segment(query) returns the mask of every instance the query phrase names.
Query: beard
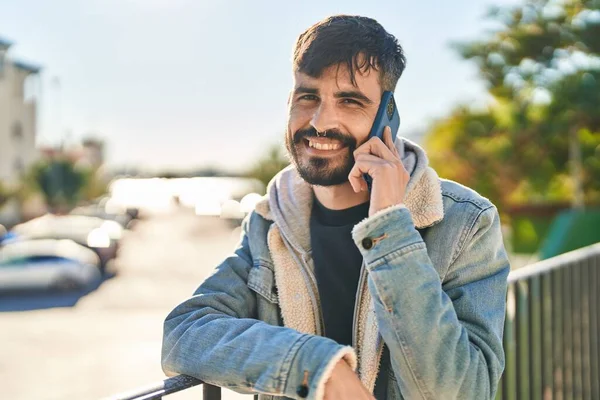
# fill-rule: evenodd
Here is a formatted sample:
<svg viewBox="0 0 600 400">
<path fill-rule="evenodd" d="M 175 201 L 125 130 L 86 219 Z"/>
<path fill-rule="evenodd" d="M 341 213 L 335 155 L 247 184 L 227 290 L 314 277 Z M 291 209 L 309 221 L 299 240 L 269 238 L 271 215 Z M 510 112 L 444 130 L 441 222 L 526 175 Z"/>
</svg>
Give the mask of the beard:
<svg viewBox="0 0 600 400">
<path fill-rule="evenodd" d="M 286 148 L 291 160 L 302 179 L 311 185 L 326 186 L 331 186 L 343 184 L 348 182 L 348 177 L 355 163 L 353 153 L 357 146 L 357 142 L 355 138 L 350 135 L 345 135 L 336 130 L 330 130 L 323 132 L 323 136 L 339 141 L 345 150 L 343 153 L 335 157 L 321 157 L 308 155 L 305 150 L 307 145 L 306 139 L 312 137 L 317 137 L 317 133 L 316 129 L 312 127 L 304 130 L 298 130 L 292 135 L 288 131 L 285 138 Z"/>
</svg>

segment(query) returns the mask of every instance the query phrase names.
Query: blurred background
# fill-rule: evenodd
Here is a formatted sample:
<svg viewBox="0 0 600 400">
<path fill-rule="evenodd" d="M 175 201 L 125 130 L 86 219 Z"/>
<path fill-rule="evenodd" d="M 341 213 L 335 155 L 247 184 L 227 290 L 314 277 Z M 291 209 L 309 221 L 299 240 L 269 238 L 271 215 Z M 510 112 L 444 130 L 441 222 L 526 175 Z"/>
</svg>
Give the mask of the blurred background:
<svg viewBox="0 0 600 400">
<path fill-rule="evenodd" d="M 403 123 L 398 133 L 424 146 L 439 176 L 466 184 L 492 200 L 499 209 L 513 269 L 600 241 L 600 0 L 473 0 L 404 2 L 310 1 L 295 3 L 271 1 L 103 0 L 74 1 L 0 0 L 0 327 L 0 397 L 15 399 L 61 399 L 102 398 L 163 378 L 159 363 L 163 319 L 175 305 L 187 298 L 238 241 L 240 222 L 263 194 L 270 179 L 288 163 L 283 146 L 287 96 L 291 86 L 291 50 L 296 37 L 310 25 L 334 13 L 360 14 L 377 19 L 404 47 L 409 64 L 395 92 Z M 201 389 L 191 389 L 172 398 L 200 398 Z M 225 398 L 243 397 L 227 391 Z"/>
</svg>

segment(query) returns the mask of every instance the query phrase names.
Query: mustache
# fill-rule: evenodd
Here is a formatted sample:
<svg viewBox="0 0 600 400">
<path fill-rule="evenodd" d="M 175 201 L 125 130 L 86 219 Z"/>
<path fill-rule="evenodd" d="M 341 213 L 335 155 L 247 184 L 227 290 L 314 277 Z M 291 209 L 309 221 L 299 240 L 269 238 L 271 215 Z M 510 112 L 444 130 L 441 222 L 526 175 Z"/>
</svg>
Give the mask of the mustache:
<svg viewBox="0 0 600 400">
<path fill-rule="evenodd" d="M 331 139 L 340 141 L 344 145 L 351 147 L 356 147 L 356 139 L 350 135 L 346 135 L 342 133 L 338 130 L 333 129 L 319 132 L 320 136 L 325 136 Z M 317 130 L 313 127 L 310 128 L 296 131 L 293 138 L 295 144 L 299 144 L 303 139 L 313 137 L 318 137 Z"/>
</svg>

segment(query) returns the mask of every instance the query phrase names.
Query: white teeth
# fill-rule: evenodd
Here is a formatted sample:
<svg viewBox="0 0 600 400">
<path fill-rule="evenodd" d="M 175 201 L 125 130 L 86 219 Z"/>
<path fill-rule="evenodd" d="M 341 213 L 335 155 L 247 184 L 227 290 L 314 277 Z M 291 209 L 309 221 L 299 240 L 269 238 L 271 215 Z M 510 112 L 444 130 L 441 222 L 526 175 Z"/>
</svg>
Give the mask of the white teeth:
<svg viewBox="0 0 600 400">
<path fill-rule="evenodd" d="M 309 140 L 309 146 L 315 148 L 319 150 L 336 150 L 340 148 L 340 144 L 332 144 L 334 143 L 325 144 L 314 142 Z"/>
</svg>

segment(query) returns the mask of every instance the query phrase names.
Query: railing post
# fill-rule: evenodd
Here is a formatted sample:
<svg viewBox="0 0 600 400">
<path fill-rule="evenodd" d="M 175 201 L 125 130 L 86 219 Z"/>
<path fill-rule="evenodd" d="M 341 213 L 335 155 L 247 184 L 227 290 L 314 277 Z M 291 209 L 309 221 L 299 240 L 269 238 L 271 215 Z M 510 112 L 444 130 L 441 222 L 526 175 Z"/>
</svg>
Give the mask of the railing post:
<svg viewBox="0 0 600 400">
<path fill-rule="evenodd" d="M 542 275 L 541 290 L 542 314 L 542 336 L 543 340 L 542 349 L 542 391 L 544 400 L 553 398 L 554 385 L 553 372 L 553 319 L 554 315 L 552 297 L 552 273 L 546 273 Z"/>
<path fill-rule="evenodd" d="M 573 325 L 572 288 L 572 275 L 571 264 L 562 268 L 563 274 L 563 356 L 564 363 L 563 374 L 564 378 L 563 395 L 565 400 L 573 400 L 573 337 L 572 333 Z"/>
<path fill-rule="evenodd" d="M 580 271 L 580 262 L 572 263 L 570 267 L 572 275 L 572 304 L 573 324 L 572 328 L 573 342 L 573 399 L 582 399 L 582 334 L 581 330 L 582 322 L 582 310 Z"/>
<path fill-rule="evenodd" d="M 494 400 L 500 400 L 504 399 L 503 391 L 504 389 L 504 379 L 502 376 L 501 379 L 500 379 Z"/>
<path fill-rule="evenodd" d="M 221 388 L 219 387 L 214 386 L 206 384 L 204 384 L 203 387 L 203 400 L 221 400 Z"/>
<path fill-rule="evenodd" d="M 529 285 L 529 279 L 516 282 L 515 286 L 517 294 L 517 315 L 516 319 L 517 323 L 517 336 L 516 340 L 517 348 L 517 375 L 518 399 L 527 399 L 530 395 L 530 389 L 531 379 L 530 375 L 529 338 L 529 316 L 528 307 Z"/>
<path fill-rule="evenodd" d="M 542 400 L 542 395 L 543 391 L 542 384 L 542 347 L 543 343 L 542 332 L 542 320 L 540 292 L 540 276 L 535 276 L 528 279 L 529 293 L 528 299 L 529 307 L 529 337 L 530 359 L 530 378 L 531 378 L 529 399 L 536 400 Z"/>
<path fill-rule="evenodd" d="M 588 263 L 589 277 L 588 281 L 589 299 L 590 323 L 589 335 L 591 339 L 590 348 L 590 357 L 591 361 L 590 370 L 592 378 L 591 383 L 592 400 L 600 398 L 600 370 L 599 365 L 600 361 L 600 348 L 599 344 L 600 332 L 600 308 L 598 304 L 600 297 L 598 293 L 600 289 L 600 274 L 598 262 L 600 257 L 595 257 Z"/>
<path fill-rule="evenodd" d="M 562 291 L 562 279 L 563 273 L 562 269 L 558 269 L 551 272 L 553 291 L 552 301 L 553 303 L 553 369 L 553 377 L 554 383 L 553 388 L 554 394 L 553 399 L 559 400 L 563 399 L 564 376 L 563 365 L 563 310 L 564 312 L 562 301 L 563 294 Z"/>
<path fill-rule="evenodd" d="M 582 366 L 582 393 L 584 399 L 591 399 L 591 383 L 592 377 L 591 373 L 590 346 L 591 339 L 590 332 L 589 292 L 588 288 L 589 274 L 589 261 L 584 265 L 580 265 L 580 282 L 579 286 L 581 294 L 580 293 L 581 327 L 581 344 Z"/>
<path fill-rule="evenodd" d="M 504 374 L 502 380 L 502 398 L 508 400 L 517 400 L 517 378 L 516 363 L 517 361 L 515 331 L 516 326 L 516 285 L 512 283 L 508 285 L 507 298 L 507 308 L 503 341 L 506 360 L 506 365 Z"/>
</svg>

